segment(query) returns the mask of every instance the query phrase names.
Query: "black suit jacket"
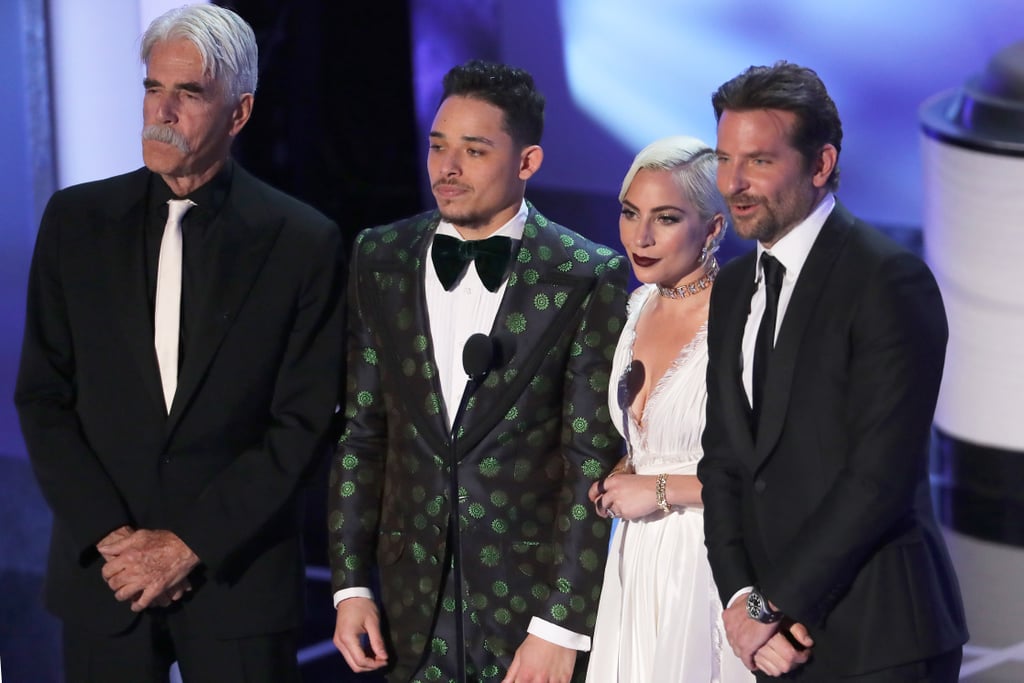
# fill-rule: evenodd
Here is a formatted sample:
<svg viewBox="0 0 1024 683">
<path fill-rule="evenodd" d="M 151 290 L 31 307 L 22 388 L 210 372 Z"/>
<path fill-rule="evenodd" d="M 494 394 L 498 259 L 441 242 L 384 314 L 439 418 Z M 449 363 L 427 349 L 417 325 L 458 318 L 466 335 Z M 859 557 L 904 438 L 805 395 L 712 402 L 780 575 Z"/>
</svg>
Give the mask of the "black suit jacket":
<svg viewBox="0 0 1024 683">
<path fill-rule="evenodd" d="M 127 603 L 118 603 L 100 575 L 102 561 L 93 545 L 118 526 L 173 530 L 199 557 L 202 565 L 190 576 L 195 589 L 169 611 L 191 635 L 235 636 L 289 629 L 300 623 L 303 573 L 299 541 L 297 494 L 303 477 L 322 450 L 339 391 L 343 277 L 340 232 L 320 213 L 259 181 L 236 165 L 229 194 L 211 229 L 217 243 L 203 255 L 209 287 L 196 303 L 198 314 L 169 416 L 164 405 L 153 343 L 153 318 L 147 295 L 143 246 L 143 225 L 148 169 L 65 189 L 52 196 L 42 220 L 30 274 L 26 328 L 15 398 L 33 469 L 54 515 L 46 587 L 48 607 L 65 620 L 109 633 L 125 628 L 133 618 Z"/>
<path fill-rule="evenodd" d="M 591 484 L 620 458 L 620 442 L 606 406 L 610 365 L 625 312 L 626 265 L 622 257 L 545 218 L 531 207 L 522 240 L 492 330 L 514 337 L 514 354 L 504 366 L 491 370 L 470 401 L 457 442 L 459 483 L 466 496 L 460 500 L 468 649 L 478 666 L 506 670 L 534 615 L 577 633 L 590 634 L 594 625 L 610 525 L 596 516 L 586 494 Z M 354 246 L 349 289 L 348 378 L 345 427 L 331 473 L 329 508 L 333 589 L 371 585 L 371 572 L 378 569 L 394 680 L 408 680 L 426 652 L 446 570 L 447 530 L 452 509 L 448 499 L 449 435 L 428 326 L 424 287 L 427 248 L 440 218 L 435 212 L 362 232 Z M 577 666 L 576 677 L 582 679 L 586 666 Z"/>
<path fill-rule="evenodd" d="M 926 264 L 836 205 L 811 249 L 783 319 L 767 373 L 763 407 L 755 441 L 749 426 L 749 405 L 740 380 L 741 343 L 754 281 L 754 252 L 724 266 L 712 292 L 709 326 L 708 406 L 703 458 L 698 472 L 704 487 L 706 541 L 714 575 L 724 603 L 743 586 L 756 585 L 791 618 L 807 625 L 817 644 L 805 676 L 861 673 L 938 654 L 965 642 L 966 630 L 958 585 L 932 510 L 927 471 L 929 433 L 943 366 L 947 329 L 942 297 Z"/>
</svg>

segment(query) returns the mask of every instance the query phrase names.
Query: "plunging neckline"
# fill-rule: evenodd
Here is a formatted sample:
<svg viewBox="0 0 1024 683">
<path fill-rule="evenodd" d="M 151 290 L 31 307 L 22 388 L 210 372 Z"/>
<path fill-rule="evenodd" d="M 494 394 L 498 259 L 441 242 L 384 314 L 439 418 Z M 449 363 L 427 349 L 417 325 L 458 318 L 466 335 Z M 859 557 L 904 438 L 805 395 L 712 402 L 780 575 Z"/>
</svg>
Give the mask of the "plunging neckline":
<svg viewBox="0 0 1024 683">
<path fill-rule="evenodd" d="M 646 417 L 650 406 L 657 401 L 664 387 L 671 379 L 686 363 L 691 355 L 693 348 L 701 343 L 706 336 L 707 330 L 706 318 L 701 324 L 691 340 L 682 346 L 669 366 L 654 385 L 648 394 L 638 417 L 632 406 L 632 402 L 627 395 L 626 412 L 630 421 L 636 428 L 639 434 L 645 434 Z M 626 375 L 630 372 L 633 365 L 637 326 L 644 309 L 655 291 L 653 288 L 644 300 L 630 329 L 630 339 Z"/>
</svg>

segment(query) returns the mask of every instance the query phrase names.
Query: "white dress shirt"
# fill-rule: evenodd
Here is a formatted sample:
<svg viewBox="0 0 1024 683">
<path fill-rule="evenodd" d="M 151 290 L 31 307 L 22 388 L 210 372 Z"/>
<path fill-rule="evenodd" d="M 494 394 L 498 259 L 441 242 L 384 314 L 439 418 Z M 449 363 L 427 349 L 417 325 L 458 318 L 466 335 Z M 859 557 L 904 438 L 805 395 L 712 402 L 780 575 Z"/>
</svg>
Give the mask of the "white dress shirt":
<svg viewBox="0 0 1024 683">
<path fill-rule="evenodd" d="M 770 249 L 766 249 L 758 242 L 755 272 L 756 289 L 753 294 L 742 340 L 742 380 L 749 404 L 752 396 L 753 359 L 758 329 L 765 309 L 766 297 L 763 274 L 760 263 L 761 254 L 766 251 L 776 258 L 785 268 L 778 306 L 773 341 L 776 339 L 800 272 L 822 227 L 835 205 L 835 197 L 829 192 L 807 217 L 782 238 Z"/>
<path fill-rule="evenodd" d="M 433 266 L 431 242 L 425 257 L 425 293 L 428 321 L 435 361 L 449 428 L 455 416 L 467 384 L 467 379 L 462 360 L 464 346 L 469 337 L 476 333 L 490 334 L 505 291 L 507 278 L 495 292 L 488 291 L 480 279 L 472 262 L 450 292 L 446 291 L 441 283 Z M 590 649 L 590 637 L 569 630 L 535 616 L 529 625 L 528 632 L 563 647 L 586 651 Z M 529 209 L 524 200 L 515 216 L 490 236 L 507 236 L 513 241 L 512 254 L 516 253 L 522 238 Z M 355 597 L 373 598 L 372 592 L 363 586 L 340 590 L 334 594 L 334 606 L 345 599 Z M 435 233 L 463 239 L 451 223 L 441 220 Z"/>
<path fill-rule="evenodd" d="M 429 325 L 436 366 L 444 400 L 449 428 L 461 401 L 467 382 L 462 360 L 464 346 L 469 337 L 478 333 L 489 334 L 501 303 L 507 283 L 507 278 L 495 292 L 490 292 L 481 281 L 474 264 L 470 263 L 451 291 L 445 290 L 434 269 L 432 257 L 433 243 L 426 254 L 425 295 Z M 528 210 L 524 200 L 516 216 L 491 235 L 509 237 L 513 242 L 512 254 L 516 253 L 524 231 Z M 441 221 L 435 234 L 450 236 L 460 240 L 464 239 L 451 223 Z"/>
</svg>

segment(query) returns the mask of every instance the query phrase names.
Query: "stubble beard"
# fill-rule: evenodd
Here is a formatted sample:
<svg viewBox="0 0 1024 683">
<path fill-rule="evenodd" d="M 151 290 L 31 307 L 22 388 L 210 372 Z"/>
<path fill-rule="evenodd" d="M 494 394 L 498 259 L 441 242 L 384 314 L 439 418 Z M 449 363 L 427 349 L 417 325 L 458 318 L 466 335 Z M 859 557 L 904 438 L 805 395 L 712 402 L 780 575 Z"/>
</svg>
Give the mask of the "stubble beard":
<svg viewBox="0 0 1024 683">
<path fill-rule="evenodd" d="M 461 212 L 453 207 L 447 207 L 442 204 L 445 200 L 439 197 L 436 197 L 439 214 L 443 220 L 459 228 L 471 230 L 477 229 L 486 226 L 494 216 L 485 216 L 482 212 L 463 209 Z"/>
<path fill-rule="evenodd" d="M 444 209 L 439 209 L 440 216 L 443 220 L 457 227 L 472 230 L 481 228 L 488 224 L 489 219 L 480 214 L 472 213 L 459 214 L 449 212 Z"/>
<path fill-rule="evenodd" d="M 779 201 L 773 204 L 764 197 L 747 195 L 743 197 L 743 201 L 729 200 L 730 211 L 734 228 L 738 236 L 745 239 L 753 239 L 763 244 L 773 244 L 780 239 L 808 216 L 813 208 L 813 200 L 802 201 L 802 197 L 797 196 L 781 197 Z M 761 212 L 745 217 L 737 218 L 731 211 L 732 203 L 751 204 L 761 208 Z"/>
<path fill-rule="evenodd" d="M 763 243 L 771 243 L 781 231 L 781 227 L 775 215 L 769 210 L 765 216 L 740 219 L 733 217 L 733 224 L 738 235 L 745 239 L 753 239 Z"/>
</svg>

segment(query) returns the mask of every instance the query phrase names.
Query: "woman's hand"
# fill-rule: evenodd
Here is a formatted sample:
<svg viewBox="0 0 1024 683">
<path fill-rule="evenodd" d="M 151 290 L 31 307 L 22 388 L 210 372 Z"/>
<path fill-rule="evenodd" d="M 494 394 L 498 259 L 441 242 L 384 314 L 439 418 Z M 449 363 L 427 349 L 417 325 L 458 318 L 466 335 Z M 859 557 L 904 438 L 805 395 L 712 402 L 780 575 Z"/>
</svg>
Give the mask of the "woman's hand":
<svg viewBox="0 0 1024 683">
<path fill-rule="evenodd" d="M 656 475 L 639 475 L 613 471 L 590 487 L 589 496 L 599 516 L 604 517 L 618 517 L 629 520 L 645 517 L 658 509 L 656 495 Z"/>
</svg>

